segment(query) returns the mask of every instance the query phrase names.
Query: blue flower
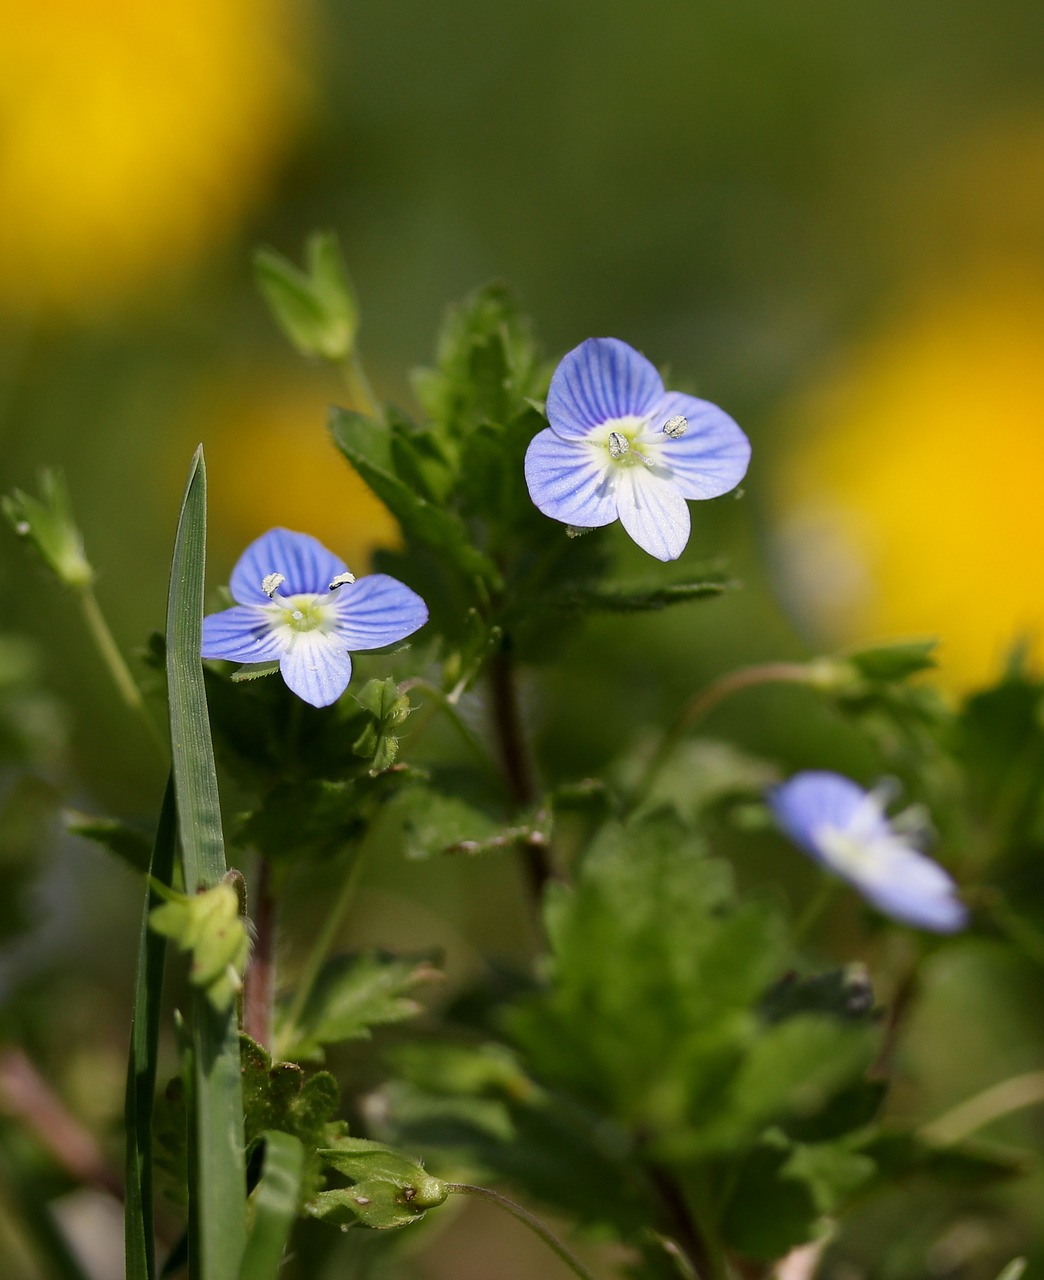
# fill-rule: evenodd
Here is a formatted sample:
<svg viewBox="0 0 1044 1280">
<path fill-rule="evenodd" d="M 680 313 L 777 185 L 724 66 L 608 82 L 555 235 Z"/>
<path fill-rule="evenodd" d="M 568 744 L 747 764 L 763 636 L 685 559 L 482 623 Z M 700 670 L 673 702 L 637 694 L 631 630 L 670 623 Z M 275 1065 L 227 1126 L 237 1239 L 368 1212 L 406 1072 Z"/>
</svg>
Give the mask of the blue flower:
<svg viewBox="0 0 1044 1280">
<path fill-rule="evenodd" d="M 882 797 L 833 772 L 810 771 L 798 774 L 768 794 L 769 804 L 783 832 L 817 861 L 852 884 L 869 902 L 894 919 L 939 933 L 950 933 L 963 928 L 967 921 L 967 910 L 956 896 L 956 884 L 944 870 L 894 830 L 884 814 Z"/>
<path fill-rule="evenodd" d="M 667 392 L 655 367 L 643 356 L 618 338 L 589 338 L 565 356 L 552 377 L 546 404 L 549 427 L 535 436 L 524 459 L 526 479 L 533 502 L 545 515 L 579 528 L 602 527 L 619 518 L 629 536 L 651 555 L 663 561 L 677 559 L 687 543 L 691 524 L 686 500 L 713 498 L 733 489 L 745 475 L 750 455 L 749 440 L 733 420 L 714 404 L 685 394 Z"/>
<path fill-rule="evenodd" d="M 252 542 L 233 569 L 229 587 L 237 606 L 204 618 L 202 656 L 251 664 L 278 661 L 283 679 L 293 692 L 315 707 L 329 706 L 342 694 L 352 677 L 350 650 L 378 649 L 408 637 L 427 621 L 428 613 L 424 600 L 398 580 L 380 573 L 356 580 L 344 563 L 309 535 L 276 527 Z"/>
</svg>

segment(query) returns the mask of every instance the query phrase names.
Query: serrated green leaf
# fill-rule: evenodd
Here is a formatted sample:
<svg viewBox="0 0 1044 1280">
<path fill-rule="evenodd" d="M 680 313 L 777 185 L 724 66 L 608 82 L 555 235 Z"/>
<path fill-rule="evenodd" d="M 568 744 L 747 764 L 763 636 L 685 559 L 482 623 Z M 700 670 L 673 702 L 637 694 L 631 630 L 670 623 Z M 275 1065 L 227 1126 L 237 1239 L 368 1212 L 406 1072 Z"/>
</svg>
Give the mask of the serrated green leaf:
<svg viewBox="0 0 1044 1280">
<path fill-rule="evenodd" d="M 773 1260 L 784 1256 L 789 1250 L 810 1240 L 820 1212 L 811 1188 L 801 1179 L 787 1176 L 791 1153 L 787 1145 L 767 1142 L 754 1146 L 739 1166 L 723 1218 L 722 1228 L 725 1239 L 732 1248 L 752 1259 Z"/>
<path fill-rule="evenodd" d="M 408 541 L 419 544 L 444 557 L 466 579 L 478 578 L 492 589 L 500 587 L 500 575 L 494 563 L 475 546 L 463 522 L 449 507 L 428 501 L 395 473 L 388 428 L 362 416 L 336 407 L 331 412 L 330 424 L 335 442 L 368 486 L 396 517 Z"/>
<path fill-rule="evenodd" d="M 377 1230 L 386 1230 L 408 1225 L 420 1219 L 432 1204 L 417 1206 L 409 1188 L 388 1181 L 376 1179 L 371 1181 L 357 1183 L 350 1187 L 321 1192 L 308 1208 L 312 1216 L 335 1225 L 360 1225 Z M 434 1204 L 443 1202 L 435 1199 Z M 438 1181 L 430 1178 L 431 1183 Z"/>
<path fill-rule="evenodd" d="M 273 1061 L 269 1053 L 249 1037 L 242 1036 L 242 1070 L 246 1141 L 249 1148 L 274 1130 L 291 1135 L 301 1142 L 304 1155 L 299 1181 L 299 1204 L 301 1208 L 325 1186 L 317 1149 L 330 1143 L 344 1125 L 333 1119 L 339 1104 L 339 1091 L 336 1081 L 328 1072 L 322 1071 L 309 1075 L 295 1063 Z"/>
<path fill-rule="evenodd" d="M 626 614 L 659 611 L 669 606 L 704 599 L 714 598 L 735 587 L 736 582 L 722 577 L 693 582 L 661 583 L 630 587 L 625 585 L 598 588 L 573 586 L 547 593 L 541 604 L 550 611 L 573 612 L 597 612 Z"/>
<path fill-rule="evenodd" d="M 281 1026 L 277 1010 L 277 1032 L 280 1042 L 288 1038 L 287 1057 L 311 1058 L 320 1055 L 322 1046 L 371 1037 L 373 1027 L 396 1023 L 418 1015 L 422 1007 L 411 997 L 418 988 L 441 979 L 442 973 L 435 967 L 433 955 L 404 957 L 371 951 L 355 955 L 334 957 L 324 965 L 293 1028 Z"/>
</svg>

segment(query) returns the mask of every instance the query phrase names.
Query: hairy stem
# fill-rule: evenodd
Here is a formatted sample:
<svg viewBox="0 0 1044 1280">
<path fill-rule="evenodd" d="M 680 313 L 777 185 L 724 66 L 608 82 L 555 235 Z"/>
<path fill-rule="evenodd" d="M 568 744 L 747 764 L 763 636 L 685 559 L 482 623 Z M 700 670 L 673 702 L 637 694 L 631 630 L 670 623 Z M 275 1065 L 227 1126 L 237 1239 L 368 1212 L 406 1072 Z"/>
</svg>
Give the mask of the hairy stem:
<svg viewBox="0 0 1044 1280">
<path fill-rule="evenodd" d="M 340 367 L 353 407 L 359 412 L 364 413 L 379 422 L 384 421 L 384 411 L 372 388 L 357 350 L 353 348 L 352 352 L 343 362 Z"/>
<path fill-rule="evenodd" d="M 551 1230 L 533 1214 L 507 1197 L 490 1189 L 469 1184 L 445 1183 L 448 1192 L 468 1195 L 483 1199 L 498 1206 L 524 1224 L 539 1237 L 580 1280 L 594 1280 L 593 1275 Z"/>
<path fill-rule="evenodd" d="M 78 593 L 87 626 L 98 651 L 114 682 L 125 705 L 141 719 L 152 741 L 166 764 L 169 750 L 146 705 L 139 688 L 117 645 L 92 589 L 89 585 L 80 589 Z"/>
<path fill-rule="evenodd" d="M 493 655 L 489 668 L 492 721 L 504 775 L 511 797 L 519 809 L 529 808 L 536 804 L 538 796 L 534 767 L 522 722 L 514 664 L 509 653 L 502 651 Z M 521 846 L 527 878 L 534 902 L 540 904 L 546 884 L 555 876 L 546 841 L 526 841 Z"/>
</svg>

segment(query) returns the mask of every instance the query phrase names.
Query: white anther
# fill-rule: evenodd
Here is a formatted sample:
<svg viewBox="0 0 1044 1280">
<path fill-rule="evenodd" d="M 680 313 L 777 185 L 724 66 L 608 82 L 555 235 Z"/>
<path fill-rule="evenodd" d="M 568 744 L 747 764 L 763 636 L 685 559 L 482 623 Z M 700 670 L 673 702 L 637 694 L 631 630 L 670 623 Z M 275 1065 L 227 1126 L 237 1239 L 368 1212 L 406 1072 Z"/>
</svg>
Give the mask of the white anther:
<svg viewBox="0 0 1044 1280">
<path fill-rule="evenodd" d="M 608 449 L 610 456 L 613 460 L 618 460 L 628 453 L 630 449 L 630 443 L 624 435 L 615 431 L 610 431 L 608 438 Z"/>
<path fill-rule="evenodd" d="M 274 597 L 277 590 L 285 581 L 285 576 L 277 572 L 273 572 L 265 576 L 262 581 L 261 586 L 262 591 L 270 598 Z"/>
<path fill-rule="evenodd" d="M 356 579 L 352 572 L 347 571 L 336 576 L 329 584 L 329 590 L 332 591 L 344 585 L 348 585 L 354 583 Z"/>
<path fill-rule="evenodd" d="M 680 437 L 686 432 L 688 425 L 688 421 L 686 417 L 682 415 L 674 415 L 665 422 L 662 427 L 662 432 L 670 438 L 675 439 Z"/>
</svg>

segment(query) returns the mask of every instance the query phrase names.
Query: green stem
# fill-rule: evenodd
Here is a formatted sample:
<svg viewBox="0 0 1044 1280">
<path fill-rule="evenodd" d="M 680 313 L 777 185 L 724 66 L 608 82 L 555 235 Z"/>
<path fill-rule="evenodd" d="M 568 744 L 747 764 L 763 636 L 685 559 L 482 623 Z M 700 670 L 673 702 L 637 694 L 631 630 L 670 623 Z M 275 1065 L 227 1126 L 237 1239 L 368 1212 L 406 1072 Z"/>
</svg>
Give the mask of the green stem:
<svg viewBox="0 0 1044 1280">
<path fill-rule="evenodd" d="M 776 662 L 742 668 L 719 677 L 692 697 L 684 706 L 664 736 L 646 768 L 636 791 L 638 798 L 646 795 L 684 733 L 732 695 L 745 689 L 768 683 L 790 683 L 809 684 L 815 680 L 814 670 L 808 663 Z"/>
<path fill-rule="evenodd" d="M 88 585 L 81 588 L 78 593 L 87 627 L 104 662 L 126 706 L 142 720 L 152 741 L 166 763 L 168 756 L 168 749 L 145 703 L 140 690 L 121 653 L 98 603 L 92 587 Z"/>
<path fill-rule="evenodd" d="M 441 688 L 422 678 L 418 677 L 405 680 L 398 686 L 404 695 L 415 688 L 430 697 L 440 711 L 447 717 L 471 752 L 482 765 L 499 783 L 500 779 L 499 772 L 482 744 L 463 719 L 450 698 Z M 411 736 L 411 741 L 420 733 L 419 729 Z"/>
<path fill-rule="evenodd" d="M 373 390 L 357 351 L 353 348 L 351 353 L 340 366 L 349 394 L 353 408 L 380 422 L 384 422 L 384 410 Z"/>
<path fill-rule="evenodd" d="M 318 935 L 299 978 L 288 1012 L 281 1022 L 281 1027 L 276 1039 L 276 1057 L 281 1058 L 293 1043 L 300 1018 L 331 948 L 335 942 L 345 918 L 355 898 L 364 866 L 366 845 L 365 840 L 357 847 L 352 864 L 343 882 L 339 893 Z"/>
<path fill-rule="evenodd" d="M 558 1237 L 533 1214 L 509 1198 L 489 1189 L 469 1184 L 445 1183 L 446 1189 L 452 1193 L 469 1195 L 489 1201 L 519 1220 L 538 1236 L 580 1280 L 594 1280 L 593 1274 L 575 1257 Z"/>
<path fill-rule="evenodd" d="M 1035 1071 L 1013 1077 L 992 1086 L 955 1106 L 941 1116 L 921 1127 L 919 1136 L 934 1146 L 948 1146 L 962 1141 L 994 1121 L 1023 1108 L 1044 1102 L 1044 1071 Z"/>
</svg>

